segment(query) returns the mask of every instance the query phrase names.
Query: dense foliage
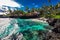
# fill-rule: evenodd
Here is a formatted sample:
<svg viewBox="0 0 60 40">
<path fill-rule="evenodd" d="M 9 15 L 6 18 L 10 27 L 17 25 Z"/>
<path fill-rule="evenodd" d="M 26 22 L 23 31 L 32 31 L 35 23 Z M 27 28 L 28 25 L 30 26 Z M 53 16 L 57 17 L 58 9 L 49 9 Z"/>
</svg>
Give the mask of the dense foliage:
<svg viewBox="0 0 60 40">
<path fill-rule="evenodd" d="M 9 11 L 10 13 L 6 15 L 11 16 L 27 16 L 31 15 L 29 16 L 33 15 L 32 16 L 36 14 L 37 15 L 38 13 L 40 17 L 44 17 L 53 18 L 60 18 L 60 3 L 59 3 L 57 4 L 56 5 L 56 6 L 51 5 L 49 6 L 44 5 L 43 7 L 39 8 L 35 8 L 29 9 L 29 7 L 25 7 L 27 8 L 23 11 L 24 10 L 15 10 L 12 12 L 9 8 Z"/>
</svg>

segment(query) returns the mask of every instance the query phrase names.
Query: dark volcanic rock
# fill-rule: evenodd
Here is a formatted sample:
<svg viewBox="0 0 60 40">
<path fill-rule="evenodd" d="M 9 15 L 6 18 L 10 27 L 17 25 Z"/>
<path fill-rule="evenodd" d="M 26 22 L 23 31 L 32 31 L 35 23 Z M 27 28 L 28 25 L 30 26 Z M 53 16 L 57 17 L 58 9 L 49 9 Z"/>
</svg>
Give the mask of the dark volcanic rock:
<svg viewBox="0 0 60 40">
<path fill-rule="evenodd" d="M 51 18 L 53 19 L 49 19 L 46 21 L 50 24 L 48 25 L 54 26 L 57 21 L 57 19 L 55 19 Z"/>
<path fill-rule="evenodd" d="M 52 31 L 56 33 L 60 33 L 60 20 L 57 20 L 57 21 L 54 26 L 56 28 L 52 29 Z"/>
<path fill-rule="evenodd" d="M 52 31 L 56 33 L 60 33 L 60 28 L 56 28 L 52 29 Z"/>
<path fill-rule="evenodd" d="M 48 32 L 45 39 L 48 40 L 60 40 L 60 33 L 50 32 Z"/>
<path fill-rule="evenodd" d="M 47 21 L 49 24 L 49 25 L 53 26 L 53 29 L 50 30 L 53 32 L 48 32 L 46 35 L 46 40 L 60 40 L 60 19 L 50 19 Z"/>
</svg>

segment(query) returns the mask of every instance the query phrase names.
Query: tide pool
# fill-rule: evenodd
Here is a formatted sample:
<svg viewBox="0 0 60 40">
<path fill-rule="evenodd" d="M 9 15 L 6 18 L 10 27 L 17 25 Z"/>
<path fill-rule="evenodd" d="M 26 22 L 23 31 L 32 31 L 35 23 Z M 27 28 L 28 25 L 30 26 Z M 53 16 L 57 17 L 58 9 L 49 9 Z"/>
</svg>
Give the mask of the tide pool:
<svg viewBox="0 0 60 40">
<path fill-rule="evenodd" d="M 32 19 L 19 19 L 18 17 L 17 19 L 14 19 L 10 21 L 9 25 L 7 27 L 3 32 L 0 32 L 0 38 L 3 38 L 8 36 L 9 37 L 10 35 L 15 34 L 16 35 L 17 33 L 22 33 L 24 38 L 26 38 L 24 40 L 36 40 L 34 39 L 36 34 L 38 35 L 38 31 L 46 31 L 46 28 L 45 28 L 46 26 L 50 26 L 48 24 L 40 23 L 40 22 L 35 22 L 35 21 L 32 21 Z M 28 35 L 31 35 L 31 36 L 28 37 Z M 36 37 L 37 38 L 37 36 Z M 32 34 L 32 35 L 31 34 Z M 32 37 L 32 38 L 31 37 Z M 29 38 L 30 38 L 30 39 Z"/>
</svg>

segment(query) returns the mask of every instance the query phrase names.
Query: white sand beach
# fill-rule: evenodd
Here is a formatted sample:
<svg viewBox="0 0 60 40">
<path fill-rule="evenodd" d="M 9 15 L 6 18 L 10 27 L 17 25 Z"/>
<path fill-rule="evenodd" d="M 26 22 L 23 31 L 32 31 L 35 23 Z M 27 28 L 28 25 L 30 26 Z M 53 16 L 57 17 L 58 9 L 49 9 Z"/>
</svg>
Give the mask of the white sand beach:
<svg viewBox="0 0 60 40">
<path fill-rule="evenodd" d="M 48 23 L 47 20 L 49 19 L 43 18 L 38 18 L 34 19 L 30 19 L 33 21 L 37 22 Z"/>
</svg>

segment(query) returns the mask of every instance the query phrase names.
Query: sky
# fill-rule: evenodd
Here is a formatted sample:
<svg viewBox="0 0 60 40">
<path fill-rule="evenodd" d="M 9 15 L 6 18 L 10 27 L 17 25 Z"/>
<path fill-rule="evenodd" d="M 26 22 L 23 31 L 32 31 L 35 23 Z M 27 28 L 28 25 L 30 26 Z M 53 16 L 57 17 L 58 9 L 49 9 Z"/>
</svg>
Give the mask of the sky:
<svg viewBox="0 0 60 40">
<path fill-rule="evenodd" d="M 51 1 L 49 4 L 48 0 L 0 0 L 0 9 L 4 4 L 4 6 L 15 7 L 19 8 L 20 9 L 24 9 L 25 7 L 34 8 L 32 7 L 37 8 L 39 8 L 43 6 L 44 4 L 48 6 L 50 4 L 51 2 L 52 5 L 56 5 L 60 0 L 51 0 Z"/>
<path fill-rule="evenodd" d="M 45 5 L 47 5 L 47 7 L 50 3 L 53 5 L 53 6 L 57 4 L 59 1 L 60 3 L 60 0 L 51 0 L 51 2 L 49 3 L 48 0 L 13 0 L 16 2 L 24 6 L 24 7 L 28 6 L 30 8 L 34 8 L 32 7 L 38 8 L 43 6 L 45 2 Z"/>
</svg>

